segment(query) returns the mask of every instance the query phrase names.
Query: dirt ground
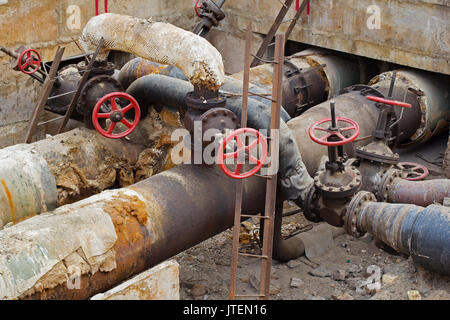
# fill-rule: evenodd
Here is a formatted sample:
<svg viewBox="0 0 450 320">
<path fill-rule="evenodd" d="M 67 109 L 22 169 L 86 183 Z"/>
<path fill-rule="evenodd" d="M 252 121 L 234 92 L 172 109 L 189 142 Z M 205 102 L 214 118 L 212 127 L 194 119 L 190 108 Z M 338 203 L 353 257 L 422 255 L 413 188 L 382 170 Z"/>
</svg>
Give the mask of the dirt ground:
<svg viewBox="0 0 450 320">
<path fill-rule="evenodd" d="M 433 273 L 414 265 L 412 259 L 383 250 L 370 234 L 359 239 L 343 234 L 334 239 L 333 245 L 326 254 L 310 260 L 303 256 L 285 263 L 273 261 L 271 280 L 270 299 L 275 300 L 410 300 L 416 299 L 429 300 L 450 300 L 450 278 Z M 191 300 L 211 300 L 228 299 L 230 280 L 230 268 L 232 245 L 232 228 L 223 232 L 174 257 L 180 265 L 180 299 Z M 259 283 L 260 262 L 256 259 L 247 257 L 239 257 L 237 280 L 237 294 L 256 294 Z M 254 234 L 260 227 L 255 218 L 241 224 L 241 250 L 258 253 L 259 245 Z M 288 233 L 298 227 L 304 227 L 312 224 L 300 213 L 283 219 L 283 232 Z M 379 289 L 364 284 L 366 280 L 377 278 L 381 278 Z M 381 273 L 373 275 L 370 273 L 378 268 L 372 266 L 378 266 Z"/>
</svg>

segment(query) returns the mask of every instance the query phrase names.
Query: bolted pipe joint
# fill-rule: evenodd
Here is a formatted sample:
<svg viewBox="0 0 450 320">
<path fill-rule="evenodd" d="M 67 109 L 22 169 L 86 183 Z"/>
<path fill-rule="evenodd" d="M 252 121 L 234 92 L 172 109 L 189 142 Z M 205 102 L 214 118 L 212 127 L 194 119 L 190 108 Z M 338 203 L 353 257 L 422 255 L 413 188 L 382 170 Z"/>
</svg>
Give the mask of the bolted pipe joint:
<svg viewBox="0 0 450 320">
<path fill-rule="evenodd" d="M 362 191 L 357 194 L 349 205 L 347 211 L 345 228 L 348 233 L 358 237 L 368 232 L 399 252 L 409 255 L 413 258 L 414 262 L 426 268 L 446 275 L 450 275 L 450 208 L 438 205 L 431 205 L 426 208 L 409 204 L 399 204 L 377 203 L 374 195 L 368 192 Z"/>
</svg>

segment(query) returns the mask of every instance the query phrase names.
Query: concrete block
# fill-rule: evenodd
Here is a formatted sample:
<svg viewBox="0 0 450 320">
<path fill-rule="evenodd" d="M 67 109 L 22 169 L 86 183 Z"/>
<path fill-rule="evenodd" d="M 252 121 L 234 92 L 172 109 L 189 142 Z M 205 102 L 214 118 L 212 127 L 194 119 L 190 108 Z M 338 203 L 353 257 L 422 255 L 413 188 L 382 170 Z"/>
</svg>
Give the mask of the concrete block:
<svg viewBox="0 0 450 320">
<path fill-rule="evenodd" d="M 91 300 L 180 300 L 179 285 L 179 264 L 174 260 L 168 260 L 144 272 L 106 292 L 98 294 L 92 297 Z"/>
</svg>

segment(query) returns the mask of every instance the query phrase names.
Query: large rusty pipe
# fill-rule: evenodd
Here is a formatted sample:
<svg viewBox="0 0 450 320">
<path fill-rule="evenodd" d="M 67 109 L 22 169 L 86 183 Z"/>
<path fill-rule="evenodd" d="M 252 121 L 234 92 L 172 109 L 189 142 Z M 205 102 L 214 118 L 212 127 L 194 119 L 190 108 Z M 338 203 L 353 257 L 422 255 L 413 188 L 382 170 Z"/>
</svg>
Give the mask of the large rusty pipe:
<svg viewBox="0 0 450 320">
<path fill-rule="evenodd" d="M 133 167 L 144 146 L 132 144 L 124 140 L 115 140 L 104 138 L 95 131 L 84 129 L 76 129 L 30 144 L 20 144 L 5 148 L 0 150 L 0 228 L 9 222 L 15 223 L 27 217 L 53 209 L 58 206 L 75 201 L 113 186 L 117 183 L 124 185 L 128 185 L 134 182 L 133 173 Z"/>
<path fill-rule="evenodd" d="M 434 73 L 411 69 L 401 69 L 397 71 L 396 88 L 408 91 L 407 95 L 405 95 L 407 102 L 418 105 L 411 110 L 404 110 L 403 119 L 399 125 L 399 133 L 400 137 L 399 142 L 401 147 L 410 147 L 424 143 L 433 137 L 448 130 L 450 121 L 450 89 L 448 77 Z M 393 72 L 387 72 L 377 76 L 368 83 L 373 87 L 387 93 Z M 397 115 L 400 115 L 401 109 L 395 108 Z M 401 93 L 397 98 L 403 99 Z"/>
<path fill-rule="evenodd" d="M 349 205 L 348 232 L 362 234 L 366 232 L 370 233 L 399 252 L 410 255 L 416 263 L 428 269 L 445 274 L 450 274 L 450 208 L 439 205 L 431 205 L 426 208 L 409 204 L 399 204 L 377 203 L 374 196 L 367 192 L 361 191 Z"/>
<path fill-rule="evenodd" d="M 422 181 L 410 181 L 396 177 L 389 185 L 387 195 L 387 202 L 394 203 L 405 203 L 414 204 L 420 206 L 427 206 L 436 203 L 442 204 L 445 198 L 450 196 L 450 179 L 437 179 Z"/>
<path fill-rule="evenodd" d="M 106 191 L 76 203 L 63 206 L 50 213 L 36 216 L 0 231 L 0 298 L 7 299 L 25 298 L 32 299 L 86 299 L 95 294 L 107 290 L 133 275 L 153 266 L 182 251 L 225 230 L 233 225 L 235 198 L 235 181 L 224 175 L 217 166 L 207 167 L 180 165 L 129 187 L 111 191 Z M 243 213 L 256 214 L 264 209 L 264 202 L 259 200 L 264 197 L 266 179 L 254 177 L 244 181 Z M 67 287 L 69 269 L 81 271 L 80 289 Z"/>
<path fill-rule="evenodd" d="M 308 129 L 312 124 L 321 119 L 330 117 L 330 102 L 327 101 L 312 108 L 287 123 L 293 134 L 300 151 L 304 163 L 310 175 L 314 176 L 320 163 L 321 158 L 328 155 L 327 148 L 316 143 L 309 138 Z M 361 130 L 360 137 L 370 136 L 376 125 L 378 116 L 378 109 L 373 102 L 369 101 L 358 91 L 352 91 L 334 98 L 336 116 L 345 117 L 349 118 L 355 121 L 359 124 Z M 347 144 L 344 148 L 350 156 L 353 152 L 353 148 L 351 144 Z M 363 140 L 357 144 L 367 144 L 371 140 Z"/>
</svg>

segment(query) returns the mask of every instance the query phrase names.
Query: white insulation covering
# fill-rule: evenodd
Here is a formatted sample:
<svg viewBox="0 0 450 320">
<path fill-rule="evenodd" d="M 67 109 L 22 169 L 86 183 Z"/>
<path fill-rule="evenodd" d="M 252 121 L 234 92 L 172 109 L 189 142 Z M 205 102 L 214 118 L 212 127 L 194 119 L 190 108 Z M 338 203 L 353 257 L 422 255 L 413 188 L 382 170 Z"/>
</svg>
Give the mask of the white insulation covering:
<svg viewBox="0 0 450 320">
<path fill-rule="evenodd" d="M 182 70 L 192 84 L 205 87 L 211 90 L 216 90 L 224 83 L 224 69 L 221 54 L 205 39 L 193 33 L 164 22 L 154 22 L 148 19 L 141 19 L 130 16 L 111 13 L 106 13 L 91 18 L 86 25 L 80 38 L 81 45 L 86 52 L 93 52 L 102 37 L 104 38 L 104 50 L 116 50 L 131 53 L 148 60 L 177 67 Z"/>
</svg>

